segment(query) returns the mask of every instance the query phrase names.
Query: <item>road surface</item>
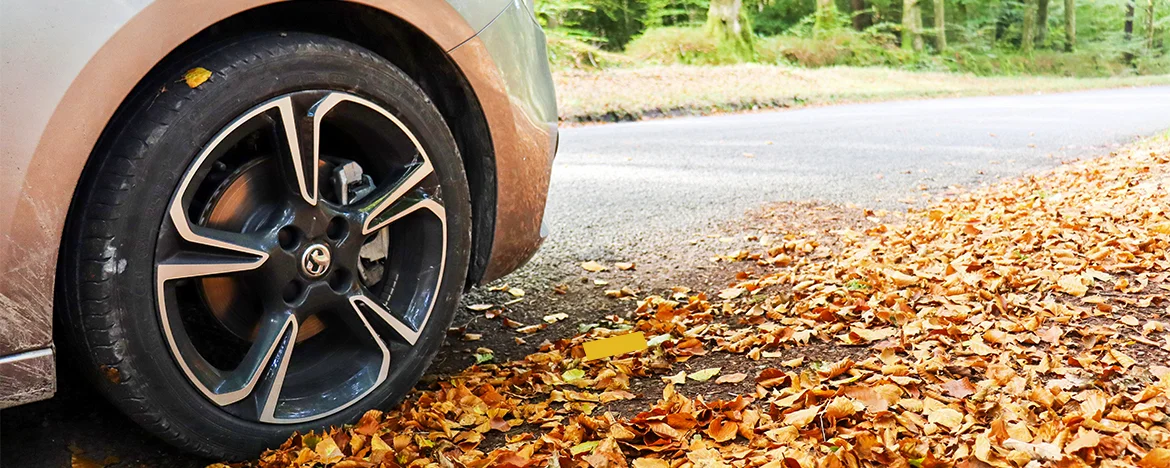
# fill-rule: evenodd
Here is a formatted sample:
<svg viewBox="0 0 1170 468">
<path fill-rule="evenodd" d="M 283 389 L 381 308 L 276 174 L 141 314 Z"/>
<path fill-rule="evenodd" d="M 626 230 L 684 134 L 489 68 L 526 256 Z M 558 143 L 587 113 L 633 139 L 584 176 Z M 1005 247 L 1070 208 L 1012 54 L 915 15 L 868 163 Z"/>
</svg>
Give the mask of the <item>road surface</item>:
<svg viewBox="0 0 1170 468">
<path fill-rule="evenodd" d="M 696 118 L 684 118 L 564 129 L 553 175 L 547 217 L 553 235 L 530 265 L 506 280 L 538 292 L 560 278 L 581 273 L 575 263 L 586 260 L 628 260 L 662 253 L 719 223 L 731 221 L 768 202 L 809 200 L 900 210 L 923 193 L 939 193 L 955 185 L 969 187 L 1055 166 L 1064 160 L 1107 153 L 1111 148 L 1170 128 L 1170 86 L 1057 94 L 892 102 Z M 207 461 L 184 456 L 153 440 L 75 379 L 65 378 L 57 399 L 7 410 L 0 414 L 3 467 L 68 467 L 71 448 L 97 460 L 116 455 L 124 466 L 205 466 Z"/>
</svg>

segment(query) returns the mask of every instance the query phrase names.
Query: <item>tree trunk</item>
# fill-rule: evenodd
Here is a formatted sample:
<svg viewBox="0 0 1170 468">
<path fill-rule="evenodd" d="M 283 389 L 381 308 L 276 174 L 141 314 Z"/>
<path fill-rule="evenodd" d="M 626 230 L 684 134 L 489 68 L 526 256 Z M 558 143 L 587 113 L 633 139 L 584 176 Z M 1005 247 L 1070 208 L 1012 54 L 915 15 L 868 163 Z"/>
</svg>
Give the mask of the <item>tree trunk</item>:
<svg viewBox="0 0 1170 468">
<path fill-rule="evenodd" d="M 1032 53 L 1034 46 L 1036 17 L 1035 0 L 1024 0 L 1023 23 L 1021 32 L 1021 36 L 1020 52 L 1027 54 Z"/>
<path fill-rule="evenodd" d="M 1065 46 L 1065 50 L 1068 52 L 1073 52 L 1076 47 L 1076 21 L 1075 0 L 1064 0 L 1065 30 L 1066 41 Z"/>
<path fill-rule="evenodd" d="M 1127 0 L 1126 5 L 1126 12 L 1124 24 L 1124 37 L 1127 42 L 1131 40 L 1133 31 L 1135 12 L 1135 0 Z"/>
<path fill-rule="evenodd" d="M 835 28 L 837 12 L 834 0 L 816 0 L 814 24 L 814 37 L 821 37 L 828 32 Z"/>
<path fill-rule="evenodd" d="M 946 47 L 945 6 L 945 0 L 934 0 L 934 18 L 935 40 L 936 50 L 940 52 L 944 51 Z"/>
<path fill-rule="evenodd" d="M 1038 29 L 1036 37 L 1036 42 L 1040 47 L 1044 47 L 1047 39 L 1049 10 L 1049 0 L 1039 0 L 1038 5 L 1037 25 Z"/>
<path fill-rule="evenodd" d="M 921 2 L 923 0 L 918 0 L 915 2 L 914 15 L 914 21 L 915 29 L 914 42 L 913 46 L 915 51 L 922 51 L 924 47 L 923 24 Z"/>
<path fill-rule="evenodd" d="M 902 48 L 909 50 L 921 51 L 923 47 L 923 40 L 921 34 L 921 13 L 919 0 L 904 0 L 903 5 L 902 29 L 901 36 Z"/>
<path fill-rule="evenodd" d="M 1147 0 L 1147 5 L 1148 19 L 1147 28 L 1148 40 L 1147 47 L 1150 52 L 1153 52 L 1155 43 L 1155 15 L 1154 0 Z"/>
<path fill-rule="evenodd" d="M 851 0 L 852 20 L 853 28 L 858 31 L 862 31 L 872 25 L 872 17 L 867 8 L 865 0 Z"/>
<path fill-rule="evenodd" d="M 729 45 L 739 54 L 749 54 L 752 50 L 752 35 L 750 27 L 742 8 L 742 0 L 711 0 L 705 29 L 707 33 L 721 43 Z"/>
<path fill-rule="evenodd" d="M 1135 0 L 1127 0 L 1126 5 L 1126 12 L 1124 24 L 1124 37 L 1125 41 L 1128 45 L 1132 39 L 1135 11 Z M 1131 48 L 1123 53 L 1123 60 L 1128 64 L 1133 62 L 1134 56 Z"/>
</svg>

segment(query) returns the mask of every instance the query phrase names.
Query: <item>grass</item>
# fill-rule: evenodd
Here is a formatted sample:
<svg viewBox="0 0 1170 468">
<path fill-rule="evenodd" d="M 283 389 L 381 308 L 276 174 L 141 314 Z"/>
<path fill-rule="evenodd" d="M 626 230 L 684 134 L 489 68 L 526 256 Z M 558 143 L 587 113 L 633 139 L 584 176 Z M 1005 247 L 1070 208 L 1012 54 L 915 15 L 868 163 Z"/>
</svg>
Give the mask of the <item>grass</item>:
<svg viewBox="0 0 1170 468">
<path fill-rule="evenodd" d="M 735 111 L 902 99 L 1072 91 L 1085 89 L 1159 85 L 1170 85 L 1170 75 L 1081 78 L 1036 76 L 990 77 L 943 72 L 918 72 L 875 67 L 825 67 L 808 69 L 784 65 L 739 64 L 735 65 L 701 66 L 674 65 L 606 69 L 594 71 L 563 69 L 554 73 L 557 89 L 561 120 L 567 122 L 607 122 L 682 115 L 700 115 Z"/>
<path fill-rule="evenodd" d="M 986 76 L 1037 75 L 1092 77 L 1165 74 L 1170 72 L 1170 57 L 1163 54 L 1147 54 L 1142 51 L 1109 43 L 1088 44 L 1071 53 L 1048 49 L 1022 54 L 1012 45 L 1005 43 L 992 48 L 982 41 L 956 43 L 941 53 L 907 51 L 899 47 L 896 35 L 886 27 L 874 27 L 861 32 L 846 28 L 833 29 L 814 38 L 811 34 L 788 34 L 756 38 L 750 57 L 722 46 L 698 27 L 664 27 L 650 29 L 627 45 L 624 55 L 638 63 L 661 65 L 683 64 L 698 65 L 724 65 L 748 62 L 763 64 L 785 64 L 810 68 L 833 66 L 882 66 L 917 71 L 952 71 Z M 1127 51 L 1135 54 L 1132 60 L 1126 58 Z"/>
</svg>

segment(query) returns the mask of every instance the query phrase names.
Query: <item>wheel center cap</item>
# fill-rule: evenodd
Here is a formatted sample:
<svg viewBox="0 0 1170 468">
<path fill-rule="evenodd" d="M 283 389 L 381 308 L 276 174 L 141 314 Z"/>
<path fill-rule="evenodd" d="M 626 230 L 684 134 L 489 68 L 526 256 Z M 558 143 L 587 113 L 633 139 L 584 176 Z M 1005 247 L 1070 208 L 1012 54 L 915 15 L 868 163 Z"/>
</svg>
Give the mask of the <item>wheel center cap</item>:
<svg viewBox="0 0 1170 468">
<path fill-rule="evenodd" d="M 301 270 L 308 278 L 316 278 L 321 276 L 328 271 L 331 263 L 331 254 L 328 248 L 322 244 L 313 244 L 306 249 L 302 255 L 301 260 Z"/>
</svg>

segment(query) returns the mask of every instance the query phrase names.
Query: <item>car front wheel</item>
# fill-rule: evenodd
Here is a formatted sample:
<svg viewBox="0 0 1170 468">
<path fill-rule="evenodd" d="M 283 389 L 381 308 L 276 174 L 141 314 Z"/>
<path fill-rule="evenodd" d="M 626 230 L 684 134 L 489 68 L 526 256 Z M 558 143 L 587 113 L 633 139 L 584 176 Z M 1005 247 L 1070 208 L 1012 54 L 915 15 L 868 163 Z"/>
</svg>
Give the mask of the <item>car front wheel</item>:
<svg viewBox="0 0 1170 468">
<path fill-rule="evenodd" d="M 465 283 L 470 247 L 471 206 L 463 167 L 453 136 L 427 95 L 403 72 L 384 59 L 354 44 L 318 35 L 289 33 L 259 35 L 226 42 L 159 72 L 128 103 L 103 138 L 82 180 L 67 229 L 61 281 L 65 302 L 64 331 L 87 372 L 107 396 L 135 421 L 179 447 L 213 457 L 252 457 L 293 433 L 349 423 L 367 409 L 399 400 L 413 387 L 439 349 Z"/>
</svg>

